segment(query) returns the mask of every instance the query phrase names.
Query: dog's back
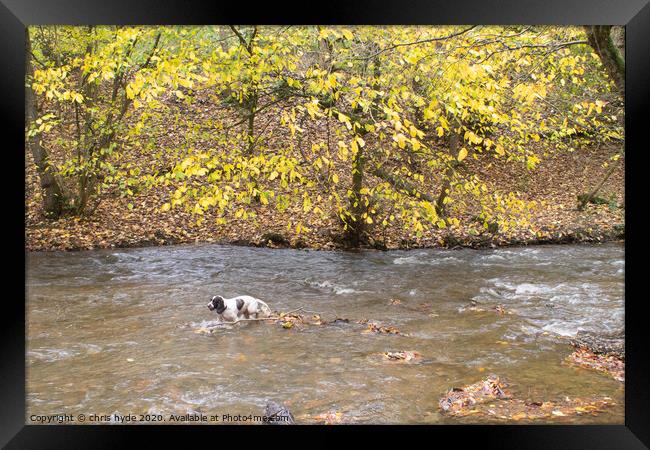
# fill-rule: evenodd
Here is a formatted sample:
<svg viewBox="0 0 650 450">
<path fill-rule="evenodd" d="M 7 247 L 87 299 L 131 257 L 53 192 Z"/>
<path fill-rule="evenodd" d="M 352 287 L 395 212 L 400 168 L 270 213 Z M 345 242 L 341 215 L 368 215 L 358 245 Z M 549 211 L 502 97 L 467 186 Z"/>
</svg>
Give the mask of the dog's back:
<svg viewBox="0 0 650 450">
<path fill-rule="evenodd" d="M 269 306 L 263 301 L 254 297 L 246 295 L 243 295 L 238 298 L 243 299 L 246 303 L 247 310 L 248 314 L 257 317 L 255 318 L 264 317 L 269 317 L 271 314 L 271 310 Z"/>
</svg>

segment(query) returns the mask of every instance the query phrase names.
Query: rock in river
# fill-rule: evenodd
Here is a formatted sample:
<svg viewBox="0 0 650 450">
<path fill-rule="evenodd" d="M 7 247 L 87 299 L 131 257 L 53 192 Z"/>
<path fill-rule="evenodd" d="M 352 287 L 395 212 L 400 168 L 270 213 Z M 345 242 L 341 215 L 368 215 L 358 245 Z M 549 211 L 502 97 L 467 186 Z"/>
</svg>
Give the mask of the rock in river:
<svg viewBox="0 0 650 450">
<path fill-rule="evenodd" d="M 294 418 L 292 414 L 289 409 L 273 401 L 268 401 L 265 410 L 265 415 L 270 420 L 266 423 L 273 425 L 290 425 L 295 424 Z"/>
</svg>

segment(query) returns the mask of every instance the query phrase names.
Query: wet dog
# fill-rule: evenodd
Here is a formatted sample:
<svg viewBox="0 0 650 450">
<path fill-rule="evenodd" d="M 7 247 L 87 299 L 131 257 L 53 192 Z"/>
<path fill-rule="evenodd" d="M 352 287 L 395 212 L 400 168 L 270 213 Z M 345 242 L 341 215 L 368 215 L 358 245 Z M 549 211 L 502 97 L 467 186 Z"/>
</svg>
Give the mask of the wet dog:
<svg viewBox="0 0 650 450">
<path fill-rule="evenodd" d="M 219 316 L 222 322 L 236 322 L 241 319 L 258 318 L 263 318 L 271 316 L 271 308 L 263 301 L 248 295 L 244 295 L 226 299 L 227 298 L 217 295 L 212 297 L 211 301 L 207 305 L 210 310 L 214 310 Z"/>
</svg>

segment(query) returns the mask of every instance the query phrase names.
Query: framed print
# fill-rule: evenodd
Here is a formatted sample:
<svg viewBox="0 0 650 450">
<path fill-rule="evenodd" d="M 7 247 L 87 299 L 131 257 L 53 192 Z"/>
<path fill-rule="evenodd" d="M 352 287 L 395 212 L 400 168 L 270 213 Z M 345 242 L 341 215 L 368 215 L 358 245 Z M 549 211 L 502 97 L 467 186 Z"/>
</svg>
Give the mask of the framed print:
<svg viewBox="0 0 650 450">
<path fill-rule="evenodd" d="M 412 432 L 456 445 L 471 438 L 493 448 L 643 448 L 648 446 L 648 351 L 640 344 L 644 334 L 641 287 L 643 246 L 644 155 L 650 8 L 644 0 L 617 2 L 412 2 L 335 2 L 307 10 L 304 5 L 204 5 L 199 2 L 49 2 L 1 0 L 0 15 L 3 50 L 2 82 L 7 186 L 7 245 L 19 261 L 4 304 L 2 444 L 10 448 L 74 448 L 128 446 L 136 433 L 155 440 L 207 438 L 225 429 L 231 439 L 306 439 L 300 434 L 326 429 L 326 440 L 365 431 L 400 443 Z"/>
</svg>

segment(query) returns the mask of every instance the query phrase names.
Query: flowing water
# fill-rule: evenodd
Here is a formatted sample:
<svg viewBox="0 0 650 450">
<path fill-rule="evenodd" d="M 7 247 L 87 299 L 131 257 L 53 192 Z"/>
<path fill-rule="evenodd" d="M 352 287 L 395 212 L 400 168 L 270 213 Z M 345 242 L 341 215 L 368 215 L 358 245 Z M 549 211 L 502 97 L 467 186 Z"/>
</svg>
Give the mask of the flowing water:
<svg viewBox="0 0 650 450">
<path fill-rule="evenodd" d="M 624 247 L 620 244 L 521 247 L 490 250 L 422 250 L 354 253 L 271 249 L 210 245 L 88 251 L 69 253 L 28 253 L 27 263 L 27 421 L 34 414 L 146 414 L 203 414 L 260 415 L 268 399 L 288 404 L 296 418 L 336 411 L 353 423 L 436 423 L 481 422 L 481 418 L 452 419 L 438 410 L 438 401 L 448 389 L 474 383 L 492 372 L 506 379 L 514 396 L 535 401 L 556 401 L 566 397 L 610 397 L 618 404 L 597 416 L 555 417 L 558 423 L 623 423 L 624 384 L 598 373 L 562 363 L 572 348 L 560 336 L 573 336 L 579 329 L 606 333 L 624 329 Z M 216 315 L 205 306 L 212 295 L 234 296 L 245 293 L 263 299 L 276 311 L 304 310 L 319 312 L 326 319 L 349 317 L 351 323 L 286 329 L 277 324 L 251 322 L 216 328 L 211 335 L 196 333 L 198 329 L 215 325 Z M 384 362 L 380 352 L 414 350 L 424 357 L 419 365 Z M 364 326 L 353 322 L 360 318 L 399 328 L 406 336 L 363 333 Z M 501 304 L 513 314 L 499 314 L 489 309 Z M 467 309 L 472 301 L 487 311 Z M 390 305 L 390 299 L 400 299 L 400 305 Z"/>
</svg>

